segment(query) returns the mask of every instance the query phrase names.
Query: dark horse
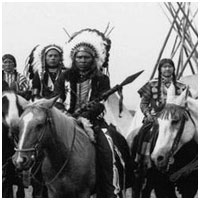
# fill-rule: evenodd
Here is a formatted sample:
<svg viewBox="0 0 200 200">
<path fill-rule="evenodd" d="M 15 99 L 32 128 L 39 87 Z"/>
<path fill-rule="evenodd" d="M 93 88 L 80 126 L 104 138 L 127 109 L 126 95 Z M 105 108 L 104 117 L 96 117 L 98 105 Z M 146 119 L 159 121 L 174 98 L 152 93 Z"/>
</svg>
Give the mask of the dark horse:
<svg viewBox="0 0 200 200">
<path fill-rule="evenodd" d="M 194 197 L 198 188 L 198 178 L 197 161 L 198 147 L 195 139 L 197 132 L 197 128 L 195 117 L 193 117 L 194 104 L 188 102 L 189 96 L 187 99 L 187 89 L 179 96 L 175 96 L 173 85 L 168 89 L 168 94 L 165 106 L 160 113 L 157 114 L 157 118 L 151 130 L 151 146 L 149 155 L 153 163 L 151 161 L 151 167 L 146 169 L 143 177 L 146 181 L 144 185 L 140 192 L 141 192 L 143 197 L 149 197 L 152 190 L 154 189 L 157 198 L 168 198 L 177 197 L 177 193 L 175 191 L 175 187 L 182 197 Z M 186 98 L 187 100 L 187 106 L 191 106 L 186 108 Z M 145 164 L 140 163 L 142 167 Z"/>
<path fill-rule="evenodd" d="M 28 106 L 20 117 L 19 126 L 19 140 L 15 155 L 14 154 L 13 161 L 17 168 L 26 170 L 32 167 L 37 155 L 42 153 L 44 156 L 41 162 L 42 168 L 42 174 L 44 182 L 48 189 L 48 197 L 89 197 L 94 190 L 95 184 L 95 150 L 94 146 L 90 141 L 86 133 L 79 127 L 74 118 L 68 116 L 57 109 L 53 105 L 56 99 L 54 98 L 49 100 L 43 99 Z"/>
<path fill-rule="evenodd" d="M 25 193 L 24 188 L 29 186 L 31 184 L 33 188 L 32 195 L 34 197 L 47 197 L 46 193 L 45 188 L 40 185 L 37 180 L 30 178 L 32 177 L 23 178 L 27 172 L 19 172 L 13 164 L 12 161 L 12 157 L 15 152 L 15 145 L 18 141 L 18 133 L 19 135 L 18 125 L 19 119 L 25 108 L 29 102 L 25 99 L 19 95 L 12 91 L 4 90 L 2 96 L 2 154 L 3 174 L 2 191 L 3 197 L 13 197 L 13 185 L 17 185 L 17 190 L 16 197 L 25 197 Z M 40 170 L 37 170 L 37 173 L 35 173 L 35 177 L 41 181 L 42 178 Z"/>
<path fill-rule="evenodd" d="M 17 124 L 19 117 L 23 111 L 23 106 L 26 105 L 26 100 L 23 100 L 23 98 L 17 97 L 14 92 L 8 91 L 4 91 L 2 97 L 2 176 L 3 174 L 2 183 L 2 197 L 13 197 L 13 185 L 17 185 L 18 187 L 16 195 L 18 197 L 24 197 L 25 195 L 24 188 L 21 177 L 19 175 L 16 171 L 15 167 L 12 162 L 12 155 L 15 153 L 14 148 L 15 147 L 14 140 L 14 135 L 17 131 Z M 3 87 L 4 89 L 4 84 Z"/>
</svg>

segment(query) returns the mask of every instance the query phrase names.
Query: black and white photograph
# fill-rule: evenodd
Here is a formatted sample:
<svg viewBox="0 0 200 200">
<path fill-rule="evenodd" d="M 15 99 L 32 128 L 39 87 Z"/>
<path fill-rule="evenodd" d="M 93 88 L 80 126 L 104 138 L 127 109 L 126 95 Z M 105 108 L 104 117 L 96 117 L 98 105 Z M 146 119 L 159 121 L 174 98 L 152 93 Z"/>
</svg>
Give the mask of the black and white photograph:
<svg viewBox="0 0 200 200">
<path fill-rule="evenodd" d="M 2 1 L 1 5 L 2 9 L 2 104 L 2 134 L 1 141 L 2 149 L 1 158 L 2 165 L 1 198 L 198 198 L 198 6 L 198 2 L 166 2 L 104 1 L 100 2 L 94 1 L 71 1 L 52 2 L 38 1 L 32 2 Z"/>
</svg>

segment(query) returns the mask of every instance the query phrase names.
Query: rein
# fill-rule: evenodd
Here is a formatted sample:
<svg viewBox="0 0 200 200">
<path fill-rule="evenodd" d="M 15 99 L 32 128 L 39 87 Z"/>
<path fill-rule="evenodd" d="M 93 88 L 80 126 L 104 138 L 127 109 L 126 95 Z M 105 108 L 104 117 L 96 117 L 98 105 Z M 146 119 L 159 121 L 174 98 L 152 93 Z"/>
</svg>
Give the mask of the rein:
<svg viewBox="0 0 200 200">
<path fill-rule="evenodd" d="M 177 181 L 182 175 L 185 176 L 183 175 L 187 175 L 189 174 L 195 170 L 198 170 L 198 156 L 196 156 L 192 161 L 188 163 L 188 164 L 177 171 L 170 175 L 170 180 L 173 182 Z M 187 111 L 187 113 L 189 117 L 194 125 L 195 127 L 195 123 L 189 111 Z M 185 117 L 183 121 L 185 122 L 186 118 L 185 120 Z M 184 129 L 184 124 L 183 127 Z M 181 134 L 180 137 L 182 134 L 181 132 Z M 183 133 L 183 130 L 182 131 Z M 180 141 L 180 138 L 179 139 Z"/>
<path fill-rule="evenodd" d="M 46 128 L 43 128 L 43 130 L 38 139 L 38 141 L 34 147 L 30 148 L 23 149 L 15 148 L 13 149 L 17 152 L 37 152 L 37 150 L 41 142 L 45 132 Z M 48 122 L 48 119 L 47 120 Z"/>
<path fill-rule="evenodd" d="M 173 155 L 176 150 L 178 147 L 179 142 L 181 137 L 182 136 L 185 125 L 186 117 L 183 117 L 183 119 L 181 121 L 180 127 L 176 136 L 173 144 L 171 149 L 169 153 L 169 158 L 168 158 L 170 162 L 170 159 L 173 159 Z M 169 170 L 168 168 L 167 171 Z M 169 169 L 169 166 L 168 167 Z"/>
<path fill-rule="evenodd" d="M 75 141 L 76 135 L 76 128 L 74 125 L 74 132 L 72 142 L 70 149 L 68 158 L 66 159 L 64 163 L 60 169 L 56 174 L 49 182 L 45 183 L 45 184 L 40 182 L 35 176 L 35 175 L 38 171 L 41 165 L 42 161 L 41 162 L 37 168 L 34 173 L 31 174 L 33 179 L 37 181 L 39 184 L 44 185 L 49 185 L 53 183 L 58 177 L 63 170 L 67 165 L 68 164 L 71 157 L 71 156 L 73 149 Z M 52 117 L 48 117 L 49 121 L 48 119 L 48 121 L 52 123 L 49 123 L 51 128 L 51 131 L 52 129 L 54 133 L 56 131 L 55 126 L 55 124 L 53 122 Z M 50 112 L 48 112 L 48 116 L 50 115 Z"/>
</svg>

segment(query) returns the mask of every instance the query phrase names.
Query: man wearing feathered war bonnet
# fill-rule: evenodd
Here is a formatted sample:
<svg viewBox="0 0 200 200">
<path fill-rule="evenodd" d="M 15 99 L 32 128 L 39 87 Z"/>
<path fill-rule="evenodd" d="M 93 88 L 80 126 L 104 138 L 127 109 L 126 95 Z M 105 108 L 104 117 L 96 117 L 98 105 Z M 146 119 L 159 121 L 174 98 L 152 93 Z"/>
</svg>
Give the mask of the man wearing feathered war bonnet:
<svg viewBox="0 0 200 200">
<path fill-rule="evenodd" d="M 62 56 L 63 52 L 61 48 L 58 46 L 54 44 L 55 45 L 49 45 L 45 47 L 38 53 L 39 55 L 34 57 L 34 63 L 38 64 L 39 68 L 37 72 L 34 75 L 34 77 L 32 83 L 32 94 L 33 100 L 36 96 L 38 98 L 40 97 L 51 98 L 53 94 L 55 81 L 57 80 L 61 73 L 63 65 L 62 64 Z"/>
<path fill-rule="evenodd" d="M 55 83 L 55 94 L 60 94 L 60 102 L 64 102 L 69 113 L 73 114 L 78 109 L 82 107 L 86 103 L 99 97 L 103 93 L 110 89 L 110 81 L 108 76 L 104 72 L 107 65 L 110 46 L 110 40 L 107 38 L 100 32 L 96 30 L 84 29 L 74 35 L 64 49 L 64 65 L 68 68 Z M 119 197 L 123 186 L 121 186 L 117 180 L 115 166 L 113 166 L 114 160 L 113 154 L 110 146 L 112 142 L 110 144 L 108 137 L 112 141 L 111 137 L 103 132 L 102 128 L 106 130 L 108 126 L 103 118 L 104 105 L 100 101 L 83 111 L 79 117 L 79 118 L 83 123 L 84 128 L 88 133 L 92 131 L 91 135 L 90 136 L 91 140 L 95 140 L 97 161 L 97 197 L 102 197 L 106 198 L 111 197 Z M 123 146 L 125 142 L 124 150 L 127 146 L 124 138 L 122 140 Z M 116 132 L 116 131 L 112 126 L 112 132 Z M 88 122 L 87 125 L 83 122 Z"/>
</svg>

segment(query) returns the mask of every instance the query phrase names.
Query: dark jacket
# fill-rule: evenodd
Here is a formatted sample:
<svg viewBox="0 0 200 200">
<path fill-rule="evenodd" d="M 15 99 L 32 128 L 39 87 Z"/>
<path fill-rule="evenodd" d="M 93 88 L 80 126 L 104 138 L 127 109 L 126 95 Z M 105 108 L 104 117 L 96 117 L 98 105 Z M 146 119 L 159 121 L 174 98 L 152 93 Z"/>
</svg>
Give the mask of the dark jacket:
<svg viewBox="0 0 200 200">
<path fill-rule="evenodd" d="M 76 104 L 77 96 L 77 83 L 80 83 L 81 78 L 78 72 L 74 70 L 70 69 L 62 73 L 59 79 L 56 81 L 55 86 L 54 94 L 56 95 L 60 95 L 60 97 L 63 101 L 64 102 L 66 98 L 66 94 L 67 90 L 70 91 L 70 101 L 68 111 L 70 113 L 74 113 Z M 101 94 L 110 89 L 110 81 L 108 76 L 94 72 L 91 72 L 93 73 L 88 75 L 87 79 L 91 79 L 91 91 L 89 99 L 89 101 L 93 100 L 99 97 Z M 97 104 L 92 107 L 94 108 L 91 108 L 90 116 L 85 116 L 88 118 L 93 118 L 102 112 L 103 106 L 101 103 L 97 103 Z M 65 88 L 67 84 L 71 88 Z"/>
<path fill-rule="evenodd" d="M 35 96 L 40 97 L 49 98 L 53 97 L 54 91 L 54 86 L 51 86 L 51 88 L 48 84 L 48 81 L 50 74 L 49 72 L 45 72 L 42 81 L 41 78 L 39 76 L 38 72 L 36 72 L 33 79 L 32 84 L 32 95 Z M 51 77 L 52 83 L 55 84 L 56 78 L 57 76 L 57 78 L 61 75 L 61 71 L 59 71 L 56 75 L 55 77 Z"/>
</svg>

